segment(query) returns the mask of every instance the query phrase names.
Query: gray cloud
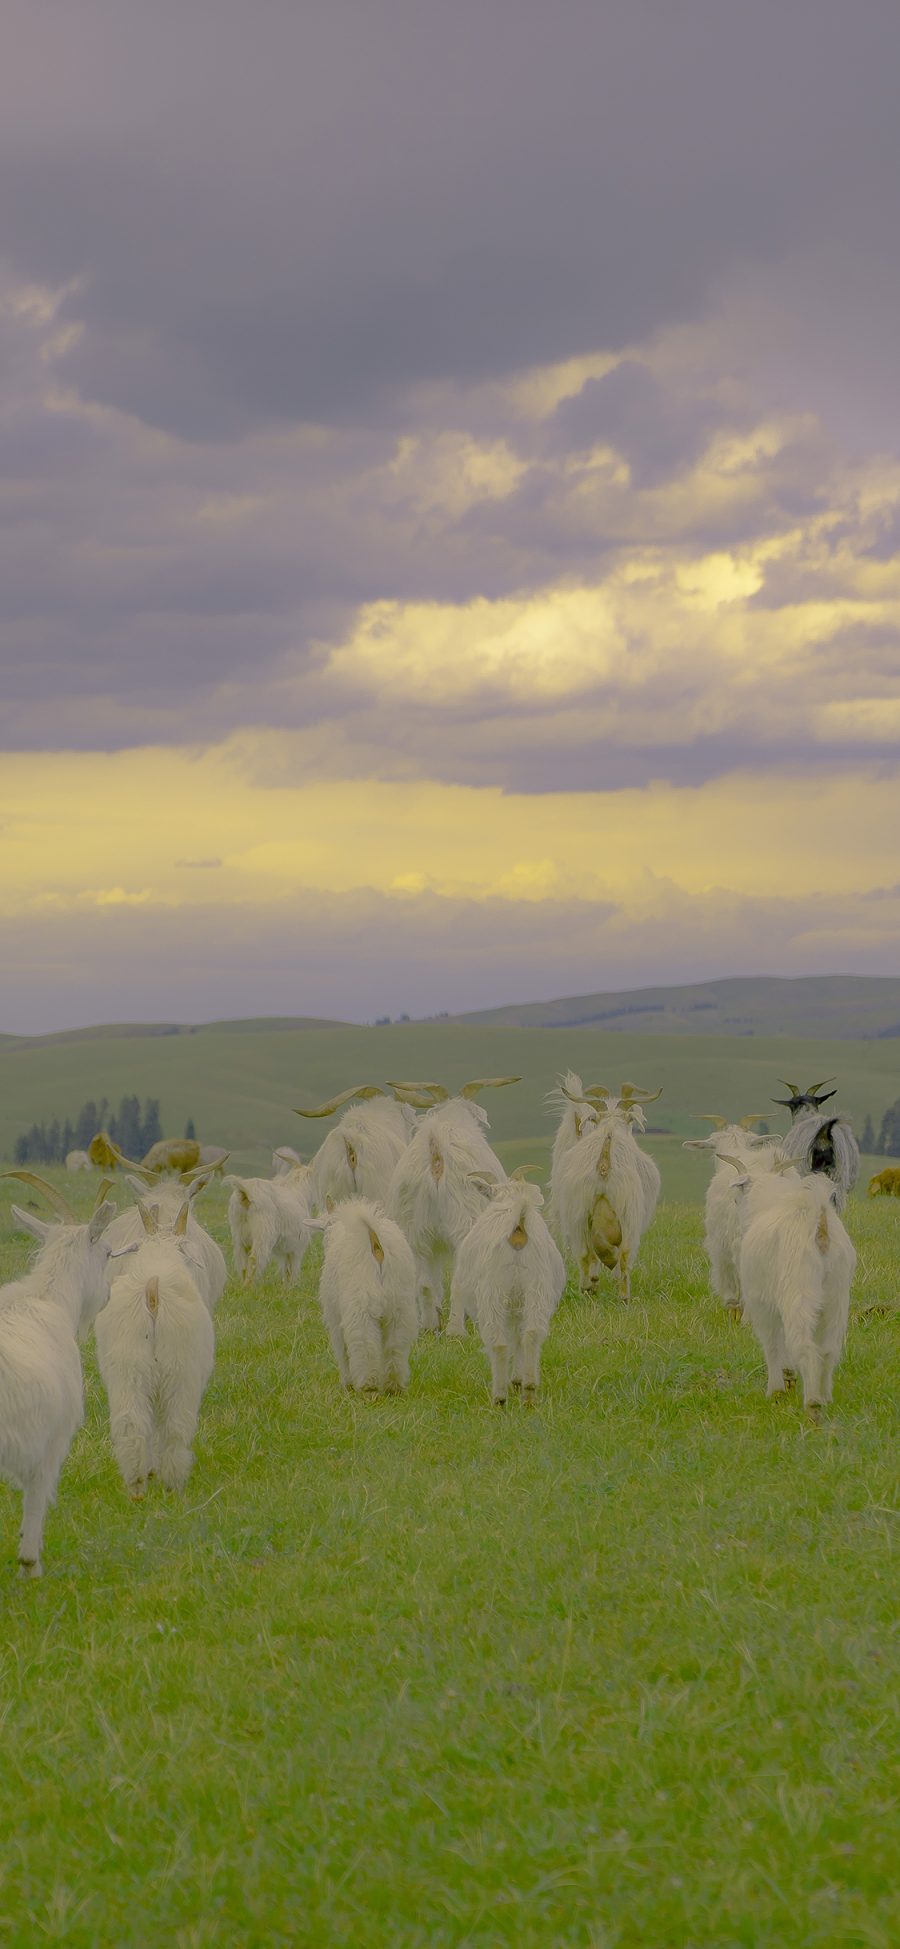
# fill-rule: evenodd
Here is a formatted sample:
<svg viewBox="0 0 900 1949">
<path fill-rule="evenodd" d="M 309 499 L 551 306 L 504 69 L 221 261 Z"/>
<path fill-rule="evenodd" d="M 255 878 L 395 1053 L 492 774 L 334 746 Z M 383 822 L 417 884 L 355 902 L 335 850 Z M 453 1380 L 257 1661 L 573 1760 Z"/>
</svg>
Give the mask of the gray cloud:
<svg viewBox="0 0 900 1949">
<path fill-rule="evenodd" d="M 417 379 L 485 377 L 597 347 L 623 348 L 676 319 L 698 315 L 715 284 L 742 266 L 786 262 L 799 246 L 830 245 L 837 285 L 851 255 L 883 265 L 893 224 L 899 143 L 894 88 L 900 31 L 895 9 L 878 1 L 851 12 L 838 0 L 758 0 L 752 10 L 716 0 L 686 0 L 677 10 L 659 0 L 564 0 L 551 19 L 540 0 L 460 0 L 456 7 L 423 9 L 411 0 L 315 0 L 301 9 L 278 0 L 196 0 L 190 9 L 88 0 L 52 14 L 52 58 L 47 10 L 14 0 L 8 32 L 2 124 L 3 234 L 17 271 L 50 283 L 80 279 L 65 308 L 85 328 L 66 354 L 66 371 L 84 393 L 189 438 L 232 440 L 253 424 L 359 418 Z"/>
<path fill-rule="evenodd" d="M 864 895 L 753 899 L 724 893 L 690 897 L 660 883 L 654 911 L 643 916 L 577 901 L 541 903 L 538 926 L 532 903 L 440 899 L 429 895 L 389 898 L 366 892 L 343 895 L 304 894 L 301 902 L 258 908 L 204 907 L 202 927 L 193 909 L 116 908 L 6 920 L 0 986 L 0 1028 L 21 1034 L 116 1019 L 199 1021 L 243 1015 L 313 1014 L 361 1021 L 404 1011 L 417 1016 L 597 989 L 598 969 L 609 988 L 638 986 L 659 978 L 660 940 L 665 939 L 665 979 L 675 981 L 733 974 L 821 972 L 822 956 L 848 972 L 889 974 L 896 968 L 897 890 L 884 890 L 877 931 Z"/>
</svg>

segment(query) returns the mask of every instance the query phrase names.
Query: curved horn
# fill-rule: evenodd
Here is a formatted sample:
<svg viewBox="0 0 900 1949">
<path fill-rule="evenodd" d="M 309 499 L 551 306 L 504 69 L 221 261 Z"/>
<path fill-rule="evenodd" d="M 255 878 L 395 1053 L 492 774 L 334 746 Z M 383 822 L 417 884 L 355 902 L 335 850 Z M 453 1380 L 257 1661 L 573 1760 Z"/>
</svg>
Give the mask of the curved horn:
<svg viewBox="0 0 900 1949">
<path fill-rule="evenodd" d="M 307 1118 L 323 1118 L 331 1115 L 339 1108 L 352 1100 L 385 1095 L 380 1086 L 372 1085 L 360 1085 L 344 1090 L 324 1104 L 311 1108 L 296 1108 L 294 1113 Z"/>
<path fill-rule="evenodd" d="M 438 1103 L 449 1100 L 449 1091 L 441 1088 L 439 1093 L 422 1094 L 411 1085 L 405 1086 L 397 1084 L 391 1086 L 394 1093 L 395 1100 L 406 1104 L 418 1109 L 427 1110 L 434 1109 Z"/>
<path fill-rule="evenodd" d="M 534 1163 L 523 1163 L 515 1168 L 510 1174 L 511 1179 L 518 1181 L 524 1181 L 527 1173 L 533 1171 L 539 1171 L 543 1168 L 540 1164 Z"/>
<path fill-rule="evenodd" d="M 137 1207 L 142 1221 L 144 1232 L 149 1236 L 155 1236 L 159 1231 L 159 1208 L 155 1206 L 147 1206 L 138 1198 Z"/>
<path fill-rule="evenodd" d="M 737 1171 L 743 1175 L 746 1169 L 745 1162 L 737 1158 L 730 1154 L 718 1152 L 719 1161 L 732 1165 Z"/>
<path fill-rule="evenodd" d="M 105 1200 L 109 1191 L 113 1189 L 113 1183 L 112 1179 L 103 1177 L 99 1186 L 92 1209 L 92 1216 L 97 1212 Z"/>
<path fill-rule="evenodd" d="M 198 1179 L 206 1181 L 229 1160 L 230 1152 L 225 1151 L 220 1159 L 216 1159 L 214 1165 L 199 1165 L 186 1172 L 180 1173 L 180 1179 L 183 1184 L 193 1183 Z M 202 1184 L 198 1184 L 197 1189 L 202 1188 Z"/>
<path fill-rule="evenodd" d="M 755 1113 L 746 1115 L 739 1120 L 739 1128 L 747 1130 L 751 1129 L 754 1123 L 764 1121 L 765 1119 L 764 1113 Z"/>
<path fill-rule="evenodd" d="M 3 1178 L 13 1178 L 40 1190 L 51 1208 L 57 1211 L 68 1223 L 75 1224 L 80 1222 L 77 1215 L 62 1194 L 52 1185 L 35 1173 L 22 1169 L 11 1169 L 0 1173 Z"/>
<path fill-rule="evenodd" d="M 725 1118 L 713 1113 L 698 1113 L 698 1120 L 710 1121 L 714 1125 L 715 1129 L 720 1130 L 728 1127 L 728 1120 Z"/>
<path fill-rule="evenodd" d="M 820 1090 L 824 1088 L 826 1084 L 836 1082 L 834 1077 L 823 1079 L 819 1082 L 810 1085 L 806 1094 L 810 1095 L 814 1095 Z"/>
<path fill-rule="evenodd" d="M 506 1076 L 508 1077 L 475 1079 L 465 1084 L 459 1093 L 465 1100 L 471 1100 L 486 1088 L 496 1088 L 508 1086 L 522 1080 L 520 1076 Z"/>
<path fill-rule="evenodd" d="M 88 1146 L 88 1154 L 93 1164 L 99 1168 L 109 1170 L 121 1167 L 134 1172 L 143 1177 L 146 1183 L 154 1182 L 154 1174 L 144 1166 L 126 1157 L 118 1145 L 105 1130 L 100 1130 L 94 1137 Z"/>
<path fill-rule="evenodd" d="M 607 1099 L 615 1093 L 603 1084 L 596 1083 L 588 1086 L 584 1092 L 584 1100 L 593 1102 Z"/>
<path fill-rule="evenodd" d="M 803 1093 L 800 1088 L 799 1084 L 783 1078 L 776 1078 L 783 1086 L 788 1088 L 792 1095 L 799 1097 Z M 778 1101 L 774 1098 L 773 1101 Z"/>
<path fill-rule="evenodd" d="M 654 1092 L 647 1091 L 641 1087 L 625 1082 L 620 1086 L 620 1097 L 624 1103 L 650 1103 L 658 1099 L 663 1093 L 662 1086 Z"/>
<path fill-rule="evenodd" d="M 449 1092 L 439 1083 L 419 1081 L 394 1081 L 388 1080 L 388 1087 L 395 1092 L 414 1092 L 421 1095 L 430 1095 L 439 1100 L 448 1100 Z"/>
</svg>

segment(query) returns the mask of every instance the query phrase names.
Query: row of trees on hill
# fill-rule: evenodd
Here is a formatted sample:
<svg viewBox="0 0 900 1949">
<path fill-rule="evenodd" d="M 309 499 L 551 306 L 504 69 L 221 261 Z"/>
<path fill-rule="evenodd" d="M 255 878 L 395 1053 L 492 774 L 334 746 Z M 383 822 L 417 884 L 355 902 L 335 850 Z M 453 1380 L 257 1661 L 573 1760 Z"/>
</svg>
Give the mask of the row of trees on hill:
<svg viewBox="0 0 900 1949">
<path fill-rule="evenodd" d="M 16 1138 L 14 1154 L 16 1164 L 62 1163 L 70 1149 L 86 1149 L 99 1130 L 104 1129 L 127 1157 L 138 1160 L 163 1136 L 159 1100 L 147 1098 L 142 1109 L 138 1095 L 124 1095 L 117 1111 L 112 1111 L 105 1096 L 99 1103 L 92 1099 L 83 1104 L 74 1121 L 55 1118 L 48 1124 L 33 1124 L 30 1130 Z"/>
</svg>

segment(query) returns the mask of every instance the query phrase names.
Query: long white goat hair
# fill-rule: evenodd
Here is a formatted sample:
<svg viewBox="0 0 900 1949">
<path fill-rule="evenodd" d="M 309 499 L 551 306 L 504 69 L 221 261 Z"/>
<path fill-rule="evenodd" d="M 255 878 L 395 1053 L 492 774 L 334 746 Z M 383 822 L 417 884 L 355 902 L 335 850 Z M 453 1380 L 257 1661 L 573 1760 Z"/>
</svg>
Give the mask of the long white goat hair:
<svg viewBox="0 0 900 1949">
<path fill-rule="evenodd" d="M 851 1127 L 845 1119 L 825 1116 L 820 1109 L 804 1110 L 796 1116 L 788 1132 L 780 1141 L 784 1155 L 794 1160 L 801 1175 L 823 1173 L 837 1186 L 837 1206 L 842 1210 L 859 1174 L 860 1156 L 858 1145 Z"/>
<path fill-rule="evenodd" d="M 617 1272 L 621 1297 L 630 1298 L 630 1276 L 641 1240 L 654 1215 L 661 1185 L 660 1174 L 653 1160 L 640 1149 L 629 1126 L 634 1112 L 630 1105 L 603 1115 L 561 1159 L 552 1187 L 552 1211 L 555 1227 L 565 1250 L 578 1266 L 582 1291 L 596 1289 L 601 1264 Z"/>
<path fill-rule="evenodd" d="M 187 1199 L 189 1207 L 186 1230 L 179 1242 L 184 1259 L 210 1311 L 214 1311 L 227 1283 L 228 1270 L 224 1253 L 196 1217 L 193 1202 L 205 1185 L 206 1179 L 199 1179 L 189 1186 L 176 1181 L 158 1181 L 150 1187 L 129 1176 L 128 1181 L 146 1207 L 156 1211 L 160 1233 L 171 1232 Z M 130 1246 L 143 1245 L 147 1233 L 137 1204 L 117 1215 L 109 1230 L 111 1256 L 107 1276 L 108 1287 L 118 1275 L 120 1256 Z"/>
<path fill-rule="evenodd" d="M 380 1096 L 369 1102 L 355 1104 L 343 1114 L 335 1128 L 330 1131 L 315 1155 L 310 1166 L 314 1205 L 319 1212 L 323 1211 L 329 1198 L 335 1203 L 361 1196 L 381 1202 L 385 1200 L 395 1167 L 407 1147 L 412 1131 L 408 1106 Z"/>
<path fill-rule="evenodd" d="M 44 1242 L 29 1272 L 0 1288 L 0 1474 L 24 1491 L 19 1561 L 25 1575 L 40 1576 L 43 1533 L 47 1507 L 55 1498 L 60 1471 L 83 1418 L 83 1381 L 78 1339 L 105 1300 L 106 1229 L 115 1207 L 103 1203 L 86 1224 L 47 1225 Z"/>
<path fill-rule="evenodd" d="M 551 1183 L 563 1157 L 574 1147 L 586 1130 L 595 1126 L 598 1119 L 598 1108 L 584 1099 L 584 1086 L 580 1075 L 570 1070 L 561 1080 L 560 1084 L 549 1093 L 547 1103 L 562 1111 L 554 1140 L 551 1159 Z"/>
<path fill-rule="evenodd" d="M 279 1264 L 285 1283 L 292 1284 L 297 1277 L 312 1236 L 310 1221 L 311 1176 L 309 1166 L 302 1164 L 274 1179 L 254 1178 L 244 1179 L 229 1174 L 224 1181 L 231 1189 L 228 1207 L 228 1219 L 232 1240 L 235 1269 L 245 1285 L 262 1277 L 271 1259 Z"/>
<path fill-rule="evenodd" d="M 364 1391 L 396 1392 L 406 1388 L 409 1378 L 409 1353 L 419 1331 L 415 1259 L 403 1233 L 377 1202 L 358 1198 L 338 1204 L 324 1222 L 324 1257 L 319 1294 L 324 1320 L 343 1386 Z"/>
<path fill-rule="evenodd" d="M 481 1104 L 457 1096 L 426 1111 L 397 1164 L 389 1188 L 387 1208 L 405 1234 L 416 1256 L 423 1327 L 437 1328 L 443 1292 L 445 1262 L 450 1262 L 483 1208 L 483 1199 L 472 1174 L 505 1179 L 506 1173 L 484 1134 L 489 1119 Z"/>
<path fill-rule="evenodd" d="M 741 1199 L 744 1227 L 740 1255 L 740 1280 L 744 1311 L 760 1342 L 767 1363 L 767 1394 L 780 1393 L 798 1371 L 802 1380 L 804 1404 L 814 1410 L 831 1401 L 833 1372 L 844 1344 L 849 1313 L 850 1288 L 857 1254 L 835 1209 L 835 1187 L 823 1173 L 798 1178 L 793 1171 L 783 1176 L 770 1175 L 738 1182 L 737 1197 Z"/>
<path fill-rule="evenodd" d="M 162 1235 L 148 1238 L 135 1254 L 126 1257 L 112 1285 L 110 1297 L 95 1323 L 98 1364 L 108 1397 L 112 1446 L 124 1483 L 135 1498 L 143 1495 L 151 1472 L 167 1487 L 182 1488 L 193 1464 L 193 1445 L 202 1397 L 214 1365 L 214 1330 L 210 1312 L 176 1239 Z"/>
<path fill-rule="evenodd" d="M 474 1314 L 491 1366 L 493 1403 L 505 1404 L 509 1385 L 521 1386 L 526 1404 L 533 1404 L 539 1386 L 541 1349 L 566 1282 L 565 1265 L 540 1211 L 544 1199 L 538 1187 L 512 1178 L 491 1187 L 491 1199 L 459 1247 L 451 1281 L 449 1333 L 464 1331 L 465 1313 Z"/>
<path fill-rule="evenodd" d="M 748 1174 L 755 1177 L 773 1171 L 781 1155 L 777 1139 L 760 1137 L 740 1123 L 727 1124 L 723 1120 L 719 1128 L 704 1139 L 688 1139 L 682 1147 L 710 1152 L 714 1161 L 714 1171 L 706 1193 L 704 1246 L 709 1260 L 711 1289 L 735 1319 L 739 1319 L 742 1312 L 739 1266 L 742 1226 L 739 1206 L 734 1194 L 734 1168 L 726 1159 L 738 1160 Z"/>
</svg>

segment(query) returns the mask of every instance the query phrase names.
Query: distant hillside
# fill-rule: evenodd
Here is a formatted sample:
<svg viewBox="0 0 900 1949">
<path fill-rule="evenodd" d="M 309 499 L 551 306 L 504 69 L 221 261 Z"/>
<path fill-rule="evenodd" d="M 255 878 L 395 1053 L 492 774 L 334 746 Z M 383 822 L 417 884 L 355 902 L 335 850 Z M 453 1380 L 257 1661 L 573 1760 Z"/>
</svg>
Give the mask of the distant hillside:
<svg viewBox="0 0 900 1949">
<path fill-rule="evenodd" d="M 900 1039 L 900 978 L 831 975 L 799 978 L 741 977 L 677 986 L 664 985 L 628 991 L 606 992 L 482 1010 L 453 1018 L 458 1023 L 475 1026 L 548 1028 L 593 1027 L 611 1033 L 822 1037 L 830 1039 Z"/>
<path fill-rule="evenodd" d="M 0 1048 L 5 1054 L 16 1049 L 35 1048 L 66 1044 L 192 1036 L 223 1033 L 250 1034 L 257 1032 L 271 1033 L 343 1028 L 353 1026 L 338 1019 L 307 1017 L 289 1018 L 266 1017 L 230 1020 L 200 1024 L 176 1024 L 162 1023 L 140 1024 L 119 1023 L 70 1029 L 29 1036 L 0 1035 Z"/>
</svg>

